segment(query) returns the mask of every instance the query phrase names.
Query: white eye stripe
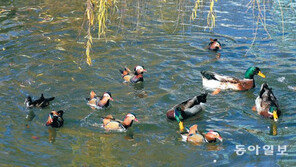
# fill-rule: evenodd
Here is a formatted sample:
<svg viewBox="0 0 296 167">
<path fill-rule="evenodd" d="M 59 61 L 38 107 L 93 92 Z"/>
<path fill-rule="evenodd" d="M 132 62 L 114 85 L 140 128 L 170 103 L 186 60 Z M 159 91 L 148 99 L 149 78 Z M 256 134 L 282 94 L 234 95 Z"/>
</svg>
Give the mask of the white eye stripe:
<svg viewBox="0 0 296 167">
<path fill-rule="evenodd" d="M 143 70 L 143 67 L 141 66 L 137 66 L 136 69 L 136 71 L 141 70 Z"/>
</svg>

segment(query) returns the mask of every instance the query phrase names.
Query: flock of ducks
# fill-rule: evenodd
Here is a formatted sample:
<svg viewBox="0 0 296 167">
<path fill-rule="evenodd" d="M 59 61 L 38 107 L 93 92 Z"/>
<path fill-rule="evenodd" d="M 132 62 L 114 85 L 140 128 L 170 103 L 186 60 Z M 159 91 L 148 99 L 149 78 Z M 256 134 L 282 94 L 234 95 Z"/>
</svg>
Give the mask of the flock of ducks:
<svg viewBox="0 0 296 167">
<path fill-rule="evenodd" d="M 179 124 L 180 133 L 183 139 L 189 142 L 198 143 L 206 142 L 209 143 L 218 141 L 222 142 L 223 140 L 219 133 L 216 131 L 211 130 L 205 133 L 199 132 L 197 124 L 192 125 L 190 128 L 184 127 L 183 121 L 190 117 L 194 117 L 204 109 L 207 101 L 207 93 L 203 93 L 203 94 L 195 96 L 174 106 L 166 112 L 166 115 L 169 120 L 176 120 Z M 203 88 L 204 87 L 213 91 L 213 95 L 217 94 L 222 90 L 246 91 L 255 87 L 255 83 L 254 76 L 258 75 L 265 78 L 265 76 L 258 67 L 249 67 L 246 71 L 243 79 L 222 75 L 213 72 L 205 71 L 201 71 Z M 271 89 L 267 83 L 263 83 L 258 96 L 255 101 L 255 105 L 252 110 L 257 111 L 259 115 L 272 119 L 276 122 L 281 113 L 279 107 L 278 102 Z M 106 117 L 102 117 L 103 128 L 107 130 L 115 130 L 124 131 L 131 127 L 134 121 L 138 122 L 137 116 L 133 113 L 128 113 L 123 120 L 114 119 L 112 115 L 107 115 Z M 99 96 L 92 90 L 89 98 L 86 98 L 87 104 L 93 108 L 104 108 L 108 107 L 113 99 L 110 92 L 106 92 Z M 124 82 L 135 83 L 142 82 L 144 81 L 143 74 L 147 70 L 142 66 L 135 66 L 133 73 L 129 68 L 125 67 L 123 70 L 119 70 L 123 78 Z M 61 110 L 57 111 L 50 111 L 46 125 L 54 128 L 58 128 L 63 126 L 64 121 L 63 117 L 64 111 Z M 43 108 L 49 105 L 50 101 L 54 100 L 54 97 L 46 98 L 42 94 L 40 98 L 36 100 L 32 100 L 30 96 L 27 97 L 25 103 L 28 108 L 35 107 Z M 221 49 L 221 43 L 216 39 L 210 39 L 211 41 L 207 48 L 210 50 L 217 51 Z"/>
</svg>

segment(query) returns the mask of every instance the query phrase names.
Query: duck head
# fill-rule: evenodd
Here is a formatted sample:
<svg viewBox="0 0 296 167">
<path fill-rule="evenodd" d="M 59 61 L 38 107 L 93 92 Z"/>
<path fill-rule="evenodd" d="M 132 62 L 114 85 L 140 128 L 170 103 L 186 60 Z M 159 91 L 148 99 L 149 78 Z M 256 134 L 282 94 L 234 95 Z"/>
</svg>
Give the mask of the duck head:
<svg viewBox="0 0 296 167">
<path fill-rule="evenodd" d="M 278 120 L 278 118 L 280 114 L 278 108 L 273 104 L 272 103 L 269 109 L 269 112 L 267 112 L 271 115 L 273 116 L 271 117 L 276 123 Z"/>
<path fill-rule="evenodd" d="M 30 107 L 31 103 L 32 103 L 32 99 L 31 96 L 28 96 L 25 100 L 24 105 L 25 103 L 26 107 Z"/>
<path fill-rule="evenodd" d="M 211 37 L 210 41 L 211 41 L 209 44 L 209 49 L 215 51 L 217 51 L 223 48 L 221 48 L 221 43 L 216 39 L 212 39 Z"/>
<path fill-rule="evenodd" d="M 191 135 L 189 134 L 194 134 L 198 133 L 198 125 L 196 124 L 194 125 L 192 125 L 189 129 L 189 130 L 188 134 Z"/>
<path fill-rule="evenodd" d="M 254 79 L 254 76 L 257 75 L 261 76 L 263 78 L 267 77 L 261 72 L 261 70 L 257 67 L 250 67 L 250 69 L 249 67 L 245 73 L 245 78 L 248 79 Z"/>
<path fill-rule="evenodd" d="M 112 97 L 111 92 L 106 92 L 104 93 L 102 98 L 108 100 L 114 101 Z"/>
<path fill-rule="evenodd" d="M 124 122 L 123 120 L 123 125 L 127 128 L 131 126 L 132 126 L 133 121 L 139 122 L 138 121 L 138 119 L 137 119 L 135 114 L 133 113 L 128 113 L 125 117 Z"/>
<path fill-rule="evenodd" d="M 221 143 L 223 140 L 219 133 L 215 131 L 211 130 L 204 135 L 204 136 L 207 142 L 212 143 L 212 142 L 216 142 L 217 140 L 218 139 Z"/>
<path fill-rule="evenodd" d="M 142 73 L 147 72 L 147 70 L 143 68 L 145 67 L 143 66 L 139 66 L 139 65 L 134 68 L 135 75 L 144 74 Z"/>
</svg>

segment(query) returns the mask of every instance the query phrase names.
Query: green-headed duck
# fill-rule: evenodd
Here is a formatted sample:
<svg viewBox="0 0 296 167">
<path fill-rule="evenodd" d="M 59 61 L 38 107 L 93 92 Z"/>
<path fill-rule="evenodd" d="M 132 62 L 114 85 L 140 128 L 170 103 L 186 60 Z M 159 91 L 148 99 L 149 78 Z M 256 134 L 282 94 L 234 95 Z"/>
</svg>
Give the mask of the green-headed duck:
<svg viewBox="0 0 296 167">
<path fill-rule="evenodd" d="M 226 90 L 228 89 L 241 91 L 243 90 L 247 90 L 251 89 L 255 87 L 255 83 L 254 76 L 257 75 L 261 76 L 261 77 L 265 78 L 265 76 L 260 70 L 258 67 L 251 67 L 246 70 L 244 79 L 242 80 L 236 79 L 238 78 L 228 76 L 220 75 L 216 73 L 207 71 L 201 71 L 203 86 L 206 88 L 212 89 L 216 89 L 213 93 L 213 94 L 217 94 L 221 91 L 219 90 Z"/>
<path fill-rule="evenodd" d="M 125 67 L 124 70 L 118 70 L 120 71 L 122 76 L 125 81 L 126 82 L 135 83 L 142 82 L 144 81 L 143 77 L 143 73 L 148 71 L 142 66 L 139 66 L 139 65 L 134 68 L 134 73 L 131 73 L 131 70 L 129 68 Z"/>
<path fill-rule="evenodd" d="M 167 111 L 166 115 L 168 119 L 173 120 L 177 120 L 179 124 L 180 130 L 181 131 L 185 130 L 184 129 L 183 122 L 182 122 L 183 120 L 194 116 L 198 113 L 204 109 L 204 103 L 206 103 L 206 101 L 207 93 L 196 96 L 194 96 L 194 97 L 183 102 L 174 106 L 174 107 Z"/>
<path fill-rule="evenodd" d="M 51 103 L 49 102 L 55 99 L 55 97 L 48 98 L 44 98 L 44 96 L 42 93 L 41 96 L 39 99 L 33 101 L 31 97 L 32 96 L 28 96 L 25 101 L 26 108 L 27 107 L 29 108 L 34 107 L 38 107 L 42 108 L 46 107 Z"/>
<path fill-rule="evenodd" d="M 279 108 L 278 102 L 276 97 L 274 95 L 271 88 L 269 88 L 267 83 L 263 83 L 261 86 L 261 88 L 258 96 L 255 101 L 255 109 L 257 110 L 258 114 L 272 119 L 275 121 L 277 121 L 279 116 L 280 116 L 281 112 Z"/>
</svg>

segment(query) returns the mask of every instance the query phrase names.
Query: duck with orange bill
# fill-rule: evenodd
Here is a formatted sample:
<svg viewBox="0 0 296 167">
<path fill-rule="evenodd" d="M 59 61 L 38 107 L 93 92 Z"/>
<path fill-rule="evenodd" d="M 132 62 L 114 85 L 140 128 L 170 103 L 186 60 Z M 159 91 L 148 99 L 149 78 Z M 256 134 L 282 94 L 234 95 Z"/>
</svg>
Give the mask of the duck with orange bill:
<svg viewBox="0 0 296 167">
<path fill-rule="evenodd" d="M 46 126 L 50 126 L 54 128 L 58 128 L 62 127 L 64 122 L 63 115 L 64 111 L 62 110 L 58 110 L 60 111 L 51 111 L 48 117 L 48 119 L 46 123 Z"/>
<path fill-rule="evenodd" d="M 92 107 L 99 108 L 97 109 L 103 108 L 107 108 L 110 104 L 110 100 L 113 101 L 113 99 L 111 93 L 112 92 L 104 92 L 102 96 L 98 97 L 94 91 L 91 91 L 90 93 L 90 97 L 85 99 L 89 102 L 87 104 L 91 106 Z"/>
<path fill-rule="evenodd" d="M 124 70 L 118 70 L 120 71 L 122 76 L 124 80 L 124 82 L 128 82 L 133 83 L 143 82 L 144 81 L 143 74 L 144 72 L 148 72 L 147 71 L 143 66 L 139 66 L 139 65 L 134 68 L 134 73 L 132 73 L 130 69 L 126 67 L 125 66 Z"/>
<path fill-rule="evenodd" d="M 112 115 L 109 115 L 103 118 L 103 128 L 107 130 L 126 131 L 129 127 L 131 127 L 133 123 L 133 121 L 139 122 L 138 121 L 138 119 L 137 119 L 135 114 L 133 113 L 128 113 L 125 117 L 123 121 L 115 119 Z"/>
<path fill-rule="evenodd" d="M 208 49 L 213 51 L 217 51 L 222 49 L 221 44 L 217 39 L 214 39 L 210 38 L 210 42 L 211 41 L 208 46 Z"/>
<path fill-rule="evenodd" d="M 221 75 L 213 72 L 205 71 L 201 71 L 203 87 L 216 90 L 212 93 L 214 94 L 218 94 L 221 90 L 227 90 L 227 89 L 240 91 L 247 90 L 251 89 L 255 87 L 255 83 L 254 76 L 257 75 L 262 76 L 260 77 L 265 78 L 265 76 L 258 67 L 251 67 L 246 70 L 244 79 L 241 80 L 234 77 L 227 76 L 225 75 Z"/>
<path fill-rule="evenodd" d="M 186 127 L 187 132 L 185 132 L 181 133 L 181 134 L 183 141 L 185 141 L 190 142 L 195 144 L 202 143 L 214 143 L 218 141 L 222 142 L 223 140 L 219 133 L 215 131 L 211 130 L 207 132 L 203 133 L 200 133 L 198 130 L 198 125 L 196 124 L 194 125 L 192 125 L 188 130 Z"/>
<path fill-rule="evenodd" d="M 183 102 L 174 106 L 174 107 L 167 111 L 166 115 L 168 119 L 173 120 L 177 120 L 179 124 L 180 131 L 182 131 L 184 130 L 183 121 L 184 120 L 188 118 L 193 117 L 199 113 L 203 110 L 204 110 L 204 106 L 206 102 L 207 94 L 208 93 L 205 93 L 198 96 L 194 96 L 194 97 Z"/>
<path fill-rule="evenodd" d="M 272 91 L 272 88 L 269 87 L 267 83 L 263 83 L 261 86 L 261 88 L 258 96 L 255 101 L 255 105 L 253 108 L 253 110 L 258 112 L 258 114 L 264 117 L 265 117 L 275 120 L 273 121 L 278 121 L 278 117 L 281 115 L 281 111 L 280 111 L 277 98 L 274 95 Z"/>
</svg>

